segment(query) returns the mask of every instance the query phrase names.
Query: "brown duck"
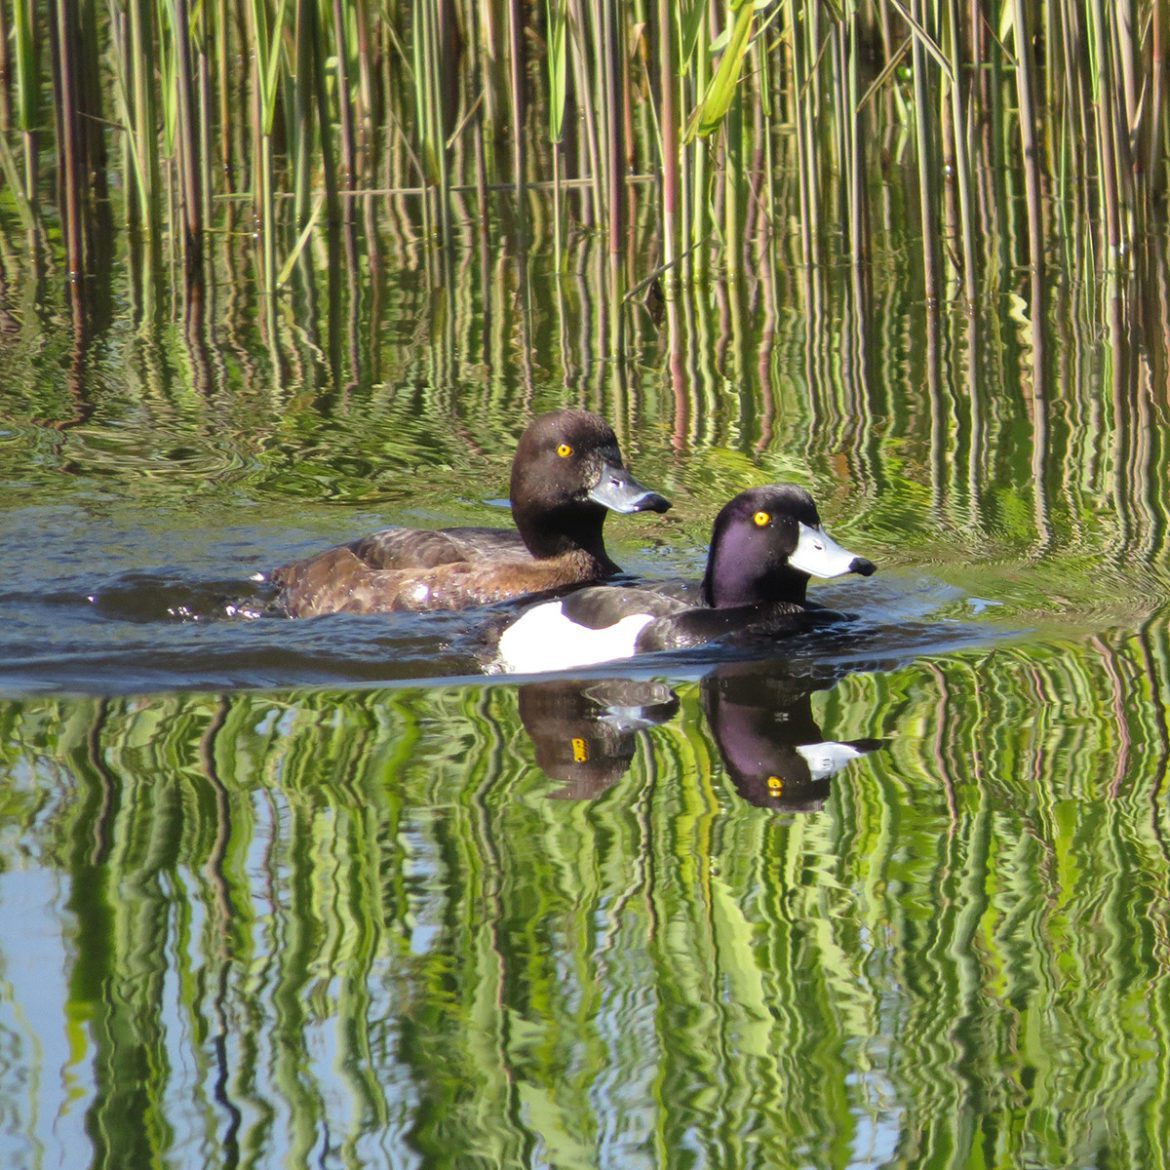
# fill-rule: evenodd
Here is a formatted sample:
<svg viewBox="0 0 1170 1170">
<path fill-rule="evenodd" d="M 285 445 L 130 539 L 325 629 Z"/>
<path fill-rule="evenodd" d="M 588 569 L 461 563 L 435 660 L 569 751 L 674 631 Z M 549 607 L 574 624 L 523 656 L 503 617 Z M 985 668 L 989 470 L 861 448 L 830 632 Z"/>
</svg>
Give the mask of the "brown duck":
<svg viewBox="0 0 1170 1170">
<path fill-rule="evenodd" d="M 402 528 L 387 529 L 275 569 L 270 578 L 279 591 L 276 603 L 294 618 L 340 612 L 363 613 L 410 610 L 454 610 L 604 579 L 620 570 L 607 554 L 602 536 L 607 509 L 623 513 L 668 510 L 670 501 L 640 485 L 625 468 L 613 430 L 597 415 L 578 409 L 562 409 L 537 416 L 522 435 L 513 463 L 509 498 L 516 530 L 465 527 L 431 531 Z"/>
</svg>

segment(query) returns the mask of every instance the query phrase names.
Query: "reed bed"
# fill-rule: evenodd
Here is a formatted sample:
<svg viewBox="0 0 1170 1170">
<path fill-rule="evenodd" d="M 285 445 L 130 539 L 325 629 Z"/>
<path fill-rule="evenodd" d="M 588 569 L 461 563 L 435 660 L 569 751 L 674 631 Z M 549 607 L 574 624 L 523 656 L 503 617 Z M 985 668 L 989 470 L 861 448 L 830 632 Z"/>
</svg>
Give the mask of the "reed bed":
<svg viewBox="0 0 1170 1170">
<path fill-rule="evenodd" d="M 559 269 L 583 232 L 606 238 L 614 305 L 658 282 L 666 293 L 715 273 L 733 279 L 771 264 L 849 263 L 861 283 L 869 257 L 874 197 L 894 167 L 917 175 L 907 217 L 921 239 L 927 301 L 966 300 L 997 290 L 1007 270 L 1074 263 L 1088 275 L 1125 272 L 1160 219 L 1167 179 L 1166 7 L 1153 1 L 1025 4 L 1021 0 L 690 1 L 346 0 L 2 0 L 0 73 L 0 222 L 6 257 L 59 263 L 75 285 L 102 274 L 108 230 L 121 224 L 148 279 L 166 257 L 196 283 L 205 279 L 206 235 L 246 229 L 255 238 L 254 275 L 274 293 L 314 231 L 341 224 L 356 234 L 382 224 L 398 239 L 448 246 L 489 240 L 489 225 L 523 245 L 548 246 Z M 630 229 L 649 203 L 653 213 L 653 245 Z"/>
</svg>

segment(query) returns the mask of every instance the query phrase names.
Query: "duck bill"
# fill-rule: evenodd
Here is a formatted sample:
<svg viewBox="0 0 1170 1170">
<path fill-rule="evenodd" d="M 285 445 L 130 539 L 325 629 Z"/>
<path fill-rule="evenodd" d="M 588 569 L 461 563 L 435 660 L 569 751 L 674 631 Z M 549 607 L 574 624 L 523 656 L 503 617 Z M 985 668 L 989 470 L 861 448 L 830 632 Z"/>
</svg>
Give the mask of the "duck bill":
<svg viewBox="0 0 1170 1170">
<path fill-rule="evenodd" d="M 852 761 L 858 759 L 867 754 L 867 750 L 859 748 L 848 742 L 826 741 L 808 745 L 796 745 L 795 750 L 804 760 L 808 767 L 810 776 L 813 781 L 821 781 L 832 777 Z"/>
<path fill-rule="evenodd" d="M 875 566 L 867 559 L 857 556 L 840 546 L 820 526 L 812 527 L 800 522 L 797 548 L 787 557 L 790 566 L 811 576 L 829 578 L 851 573 L 868 576 L 875 572 Z"/>
<path fill-rule="evenodd" d="M 672 504 L 665 497 L 646 488 L 635 480 L 625 468 L 611 463 L 606 463 L 597 484 L 587 493 L 590 499 L 616 512 L 626 514 L 644 511 L 666 512 Z"/>
</svg>

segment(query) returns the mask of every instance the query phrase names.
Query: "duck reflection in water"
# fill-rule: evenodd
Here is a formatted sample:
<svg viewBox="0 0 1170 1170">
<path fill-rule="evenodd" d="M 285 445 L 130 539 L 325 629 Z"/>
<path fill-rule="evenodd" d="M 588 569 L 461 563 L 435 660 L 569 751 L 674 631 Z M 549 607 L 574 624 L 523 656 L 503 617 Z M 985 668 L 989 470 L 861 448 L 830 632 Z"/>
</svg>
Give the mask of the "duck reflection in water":
<svg viewBox="0 0 1170 1170">
<path fill-rule="evenodd" d="M 826 739 L 812 712 L 811 697 L 815 691 L 829 688 L 830 682 L 788 678 L 760 669 L 761 663 L 745 662 L 725 665 L 702 680 L 702 700 L 712 734 L 725 766 L 739 794 L 751 804 L 794 812 L 817 812 L 831 793 L 831 778 L 847 764 L 883 746 L 885 740 L 868 738 L 840 741 Z"/>
<path fill-rule="evenodd" d="M 624 776 L 634 756 L 639 734 L 648 728 L 669 721 L 679 709 L 678 697 L 667 684 L 651 680 L 619 679 L 578 680 L 557 678 L 518 687 L 519 715 L 534 745 L 537 764 L 549 778 L 564 784 L 550 795 L 564 799 L 593 799 Z"/>
<path fill-rule="evenodd" d="M 793 812 L 818 811 L 830 794 L 832 777 L 849 763 L 881 747 L 885 741 L 875 738 L 838 741 L 827 740 L 812 713 L 811 696 L 832 686 L 834 679 L 797 678 L 777 669 L 777 662 L 725 663 L 700 681 L 702 704 L 717 748 L 739 796 L 755 806 Z M 631 765 L 639 738 L 648 728 L 668 722 L 678 710 L 678 696 L 664 683 L 652 680 L 622 679 L 569 680 L 561 678 L 519 686 L 519 714 L 534 744 L 537 765 L 552 779 L 565 782 L 553 795 L 565 799 L 593 799 L 618 781 Z"/>
</svg>

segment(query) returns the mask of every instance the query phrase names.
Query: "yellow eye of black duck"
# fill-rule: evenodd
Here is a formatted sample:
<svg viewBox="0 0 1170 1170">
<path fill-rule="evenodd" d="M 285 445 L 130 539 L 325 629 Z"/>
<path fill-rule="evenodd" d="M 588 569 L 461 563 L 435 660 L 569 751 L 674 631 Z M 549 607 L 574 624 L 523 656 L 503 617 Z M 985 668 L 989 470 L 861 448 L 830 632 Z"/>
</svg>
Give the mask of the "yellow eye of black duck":
<svg viewBox="0 0 1170 1170">
<path fill-rule="evenodd" d="M 757 527 L 765 527 L 771 522 L 772 518 L 771 514 L 765 511 L 761 510 L 755 513 L 753 517 L 753 521 Z"/>
<path fill-rule="evenodd" d="M 557 448 L 557 455 L 563 458 L 567 458 L 573 454 L 573 448 L 569 443 L 561 442 Z"/>
</svg>

